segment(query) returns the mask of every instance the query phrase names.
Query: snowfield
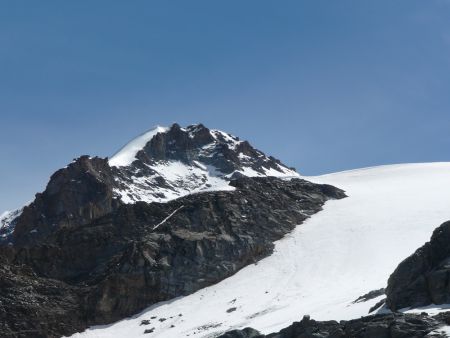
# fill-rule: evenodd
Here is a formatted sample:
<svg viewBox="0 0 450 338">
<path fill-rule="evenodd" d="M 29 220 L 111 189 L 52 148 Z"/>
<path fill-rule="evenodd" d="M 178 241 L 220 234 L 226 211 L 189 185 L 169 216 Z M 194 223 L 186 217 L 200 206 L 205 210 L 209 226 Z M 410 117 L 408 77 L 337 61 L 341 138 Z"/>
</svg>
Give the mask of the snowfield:
<svg viewBox="0 0 450 338">
<path fill-rule="evenodd" d="M 233 329 L 250 326 L 265 333 L 275 332 L 299 320 L 306 314 L 318 320 L 356 318 L 367 314 L 370 307 L 378 301 L 380 297 L 367 302 L 352 304 L 355 299 L 372 290 L 384 287 L 390 274 L 400 262 L 430 238 L 433 230 L 443 222 L 450 219 L 450 163 L 427 163 L 383 166 L 342 172 L 315 177 L 303 177 L 314 182 L 332 184 L 345 190 L 349 197 L 342 200 L 333 200 L 326 203 L 324 210 L 316 214 L 276 244 L 275 251 L 271 256 L 243 269 L 228 279 L 190 295 L 154 305 L 136 316 L 111 325 L 94 327 L 73 337 L 189 337 L 214 337 L 219 333 Z M 151 321 L 150 325 L 140 325 L 143 319 Z M 144 331 L 153 328 L 151 335 L 144 335 Z"/>
</svg>

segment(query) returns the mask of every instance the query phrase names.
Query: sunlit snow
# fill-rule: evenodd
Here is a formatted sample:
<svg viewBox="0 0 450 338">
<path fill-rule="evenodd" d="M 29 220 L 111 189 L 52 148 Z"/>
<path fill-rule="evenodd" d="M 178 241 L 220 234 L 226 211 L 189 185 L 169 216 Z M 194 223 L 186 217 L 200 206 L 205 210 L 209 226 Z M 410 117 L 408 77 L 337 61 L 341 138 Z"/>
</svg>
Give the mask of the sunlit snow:
<svg viewBox="0 0 450 338">
<path fill-rule="evenodd" d="M 157 134 L 166 132 L 169 128 L 158 126 L 142 134 L 134 139 L 128 143 L 109 159 L 109 164 L 112 166 L 117 166 L 117 167 L 130 165 L 136 158 L 137 153 Z"/>
</svg>

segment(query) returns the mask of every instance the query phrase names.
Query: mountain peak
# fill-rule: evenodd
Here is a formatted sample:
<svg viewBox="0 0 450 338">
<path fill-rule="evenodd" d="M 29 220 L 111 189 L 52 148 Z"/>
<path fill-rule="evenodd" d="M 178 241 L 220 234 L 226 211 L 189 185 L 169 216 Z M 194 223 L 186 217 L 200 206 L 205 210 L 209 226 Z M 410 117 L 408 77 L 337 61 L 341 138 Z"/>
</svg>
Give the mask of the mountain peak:
<svg viewBox="0 0 450 338">
<path fill-rule="evenodd" d="M 227 183 L 236 176 L 258 176 L 299 177 L 298 172 L 284 165 L 278 160 L 254 148 L 246 141 L 241 141 L 238 137 L 216 129 L 209 129 L 200 123 L 183 127 L 176 123 L 169 127 L 156 127 L 132 140 L 109 160 L 110 166 L 114 167 L 117 176 L 118 187 L 114 193 L 125 203 L 133 203 L 139 201 L 157 201 L 162 202 L 194 192 L 213 190 L 228 190 L 232 188 Z"/>
</svg>

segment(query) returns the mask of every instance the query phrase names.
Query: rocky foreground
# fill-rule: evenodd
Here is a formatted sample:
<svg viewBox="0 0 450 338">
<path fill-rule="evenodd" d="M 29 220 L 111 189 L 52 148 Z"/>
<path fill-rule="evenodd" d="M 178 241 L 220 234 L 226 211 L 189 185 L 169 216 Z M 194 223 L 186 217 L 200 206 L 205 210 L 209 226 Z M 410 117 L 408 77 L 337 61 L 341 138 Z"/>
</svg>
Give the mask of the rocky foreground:
<svg viewBox="0 0 450 338">
<path fill-rule="evenodd" d="M 429 316 L 425 313 L 419 315 L 394 313 L 392 314 L 369 316 L 358 319 L 347 321 L 315 321 L 306 316 L 299 322 L 295 322 L 290 326 L 276 333 L 264 335 L 251 328 L 231 331 L 220 336 L 219 338 L 412 338 L 435 337 L 446 337 L 448 336 L 441 332 L 441 328 L 450 324 L 450 311 L 433 317 Z"/>
</svg>

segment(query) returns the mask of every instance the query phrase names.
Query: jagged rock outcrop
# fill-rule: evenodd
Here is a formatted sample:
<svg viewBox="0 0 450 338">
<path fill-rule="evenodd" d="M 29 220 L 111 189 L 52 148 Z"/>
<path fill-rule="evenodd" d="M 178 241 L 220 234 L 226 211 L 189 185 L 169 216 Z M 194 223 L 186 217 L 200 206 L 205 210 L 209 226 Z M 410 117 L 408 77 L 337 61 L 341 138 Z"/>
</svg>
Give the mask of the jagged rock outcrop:
<svg viewBox="0 0 450 338">
<path fill-rule="evenodd" d="M 417 307 L 432 304 L 443 304 L 450 303 L 450 222 L 445 222 L 434 231 L 430 240 L 410 256 L 403 261 L 399 265 L 389 278 L 386 290 L 387 299 L 386 304 L 392 310 L 396 310 L 407 307 Z"/>
<path fill-rule="evenodd" d="M 247 265 L 254 263 L 272 252 L 275 241 L 281 238 L 311 215 L 319 211 L 326 200 L 346 197 L 344 191 L 331 186 L 315 184 L 296 178 L 287 180 L 274 177 L 247 177 L 243 175 L 233 175 L 222 179 L 220 189 L 191 194 L 163 203 L 132 202 L 127 204 L 116 192 L 124 183 L 122 174 L 134 182 L 139 172 L 128 173 L 131 167 L 110 166 L 110 160 L 94 157 L 82 156 L 52 176 L 45 191 L 36 195 L 36 199 L 16 218 L 14 231 L 0 247 L 4 267 L 0 271 L 0 280 L 10 286 L 0 289 L 0 318 L 8 318 L 0 327 L 0 336 L 17 337 L 54 337 L 79 331 L 91 325 L 109 323 L 133 314 L 154 303 L 190 293 L 228 277 Z M 140 166 L 149 168 L 151 162 L 170 161 L 172 156 L 189 164 L 207 160 L 194 152 L 213 137 L 213 146 L 222 147 L 217 139 L 229 134 L 216 134 L 202 126 L 183 129 L 173 125 L 167 133 L 156 133 L 132 163 L 133 170 Z M 237 158 L 271 168 L 272 160 L 243 142 L 235 140 L 225 140 L 239 147 Z M 241 163 L 235 159 L 223 161 L 221 154 L 211 165 Z M 155 186 L 144 184 L 142 188 L 154 193 Z M 176 181 L 160 181 L 162 189 Z M 15 294 L 22 294 L 13 302 L 6 304 Z M 273 160 L 273 165 L 282 167 L 277 160 Z M 67 302 L 61 301 L 62 295 L 67 295 Z M 244 156 L 257 156 L 253 161 Z M 67 315 L 71 319 L 62 321 Z"/>
<path fill-rule="evenodd" d="M 450 311 L 433 317 L 424 314 L 420 315 L 408 314 L 392 314 L 369 316 L 358 319 L 347 321 L 315 321 L 306 316 L 299 322 L 295 322 L 288 327 L 276 333 L 264 335 L 253 329 L 249 328 L 242 330 L 235 330 L 226 333 L 217 338 L 327 338 L 406 338 L 439 337 L 448 337 L 444 334 L 439 332 L 439 328 L 450 323 Z"/>
</svg>

